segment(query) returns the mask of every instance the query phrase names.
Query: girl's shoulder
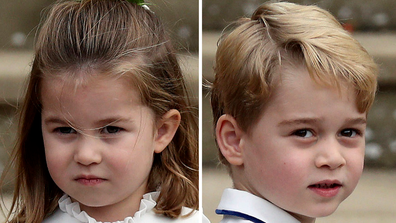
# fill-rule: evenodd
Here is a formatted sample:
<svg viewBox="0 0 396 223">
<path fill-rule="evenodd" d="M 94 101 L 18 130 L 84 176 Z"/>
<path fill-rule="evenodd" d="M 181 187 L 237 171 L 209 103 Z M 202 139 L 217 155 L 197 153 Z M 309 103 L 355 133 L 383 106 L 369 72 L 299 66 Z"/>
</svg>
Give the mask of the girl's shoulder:
<svg viewBox="0 0 396 223">
<path fill-rule="evenodd" d="M 177 218 L 174 219 L 166 217 L 162 215 L 155 214 L 154 212 L 150 212 L 143 216 L 139 222 L 140 223 L 146 222 L 155 223 L 210 223 L 210 221 L 205 217 L 201 211 L 192 210 L 192 209 L 185 207 L 183 207 L 181 216 Z M 202 216 L 202 220 L 201 222 L 201 218 Z"/>
<path fill-rule="evenodd" d="M 156 214 L 153 212 L 149 212 L 144 215 L 139 219 L 135 219 L 137 223 L 144 223 L 148 222 L 153 223 L 211 223 L 200 211 L 194 211 L 190 214 L 189 214 L 193 209 L 183 207 L 182 216 L 178 218 L 174 219 L 169 218 L 161 215 Z M 52 215 L 44 220 L 43 223 L 79 223 L 83 222 L 62 211 L 58 208 Z M 202 221 L 200 220 L 202 215 Z"/>
<path fill-rule="evenodd" d="M 177 218 L 172 218 L 166 217 L 162 215 L 157 214 L 152 210 L 151 210 L 141 217 L 140 221 L 136 221 L 139 223 L 144 223 L 148 222 L 153 223 L 203 223 L 210 223 L 210 221 L 205 217 L 201 211 L 192 209 L 187 207 L 182 207 L 181 216 Z M 152 198 L 156 200 L 159 194 L 158 192 L 153 192 L 144 195 L 144 199 L 149 200 Z"/>
<path fill-rule="evenodd" d="M 81 223 L 80 221 L 73 217 L 65 213 L 58 208 L 53 214 L 45 219 L 44 220 L 42 223 Z"/>
<path fill-rule="evenodd" d="M 144 195 L 141 203 L 140 210 L 132 217 L 128 217 L 123 220 L 125 221 L 117 221 L 117 223 L 148 223 L 146 222 L 155 223 L 159 222 L 164 223 L 209 223 L 209 221 L 200 211 L 196 211 L 186 207 L 183 207 L 182 210 L 181 217 L 174 219 L 166 217 L 162 215 L 156 214 L 153 209 L 156 204 L 155 199 L 159 194 L 155 192 L 153 193 L 149 193 Z M 93 223 L 99 223 L 85 212 L 80 209 L 78 202 L 72 202 L 69 196 L 65 195 L 60 198 L 59 203 L 59 208 L 50 216 L 43 221 L 43 223 L 80 223 L 84 222 Z M 202 215 L 202 221 L 200 220 Z"/>
</svg>

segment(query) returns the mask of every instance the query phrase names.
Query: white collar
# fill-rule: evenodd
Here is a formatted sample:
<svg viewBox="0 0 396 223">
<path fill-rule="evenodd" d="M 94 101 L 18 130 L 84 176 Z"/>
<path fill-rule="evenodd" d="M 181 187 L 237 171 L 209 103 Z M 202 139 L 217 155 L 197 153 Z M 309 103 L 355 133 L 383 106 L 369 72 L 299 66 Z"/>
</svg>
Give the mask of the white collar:
<svg viewBox="0 0 396 223">
<path fill-rule="evenodd" d="M 58 200 L 60 210 L 65 213 L 73 217 L 82 222 L 93 223 L 102 223 L 97 221 L 93 218 L 88 215 L 85 211 L 81 211 L 80 207 L 78 202 L 72 202 L 69 196 L 65 194 L 61 197 L 59 201 Z M 134 223 L 135 221 L 146 213 L 150 211 L 154 208 L 156 204 L 156 200 L 160 192 L 153 192 L 149 193 L 143 195 L 143 199 L 141 200 L 139 210 L 135 213 L 133 217 L 128 217 L 121 221 L 117 221 L 113 223 Z"/>
<path fill-rule="evenodd" d="M 248 192 L 235 189 L 228 188 L 223 191 L 221 200 L 218 206 L 217 210 L 222 211 L 227 211 L 232 212 L 239 213 L 243 215 L 257 219 L 266 223 L 282 222 L 283 223 L 301 223 L 290 215 L 290 214 L 266 200 L 256 196 Z"/>
</svg>

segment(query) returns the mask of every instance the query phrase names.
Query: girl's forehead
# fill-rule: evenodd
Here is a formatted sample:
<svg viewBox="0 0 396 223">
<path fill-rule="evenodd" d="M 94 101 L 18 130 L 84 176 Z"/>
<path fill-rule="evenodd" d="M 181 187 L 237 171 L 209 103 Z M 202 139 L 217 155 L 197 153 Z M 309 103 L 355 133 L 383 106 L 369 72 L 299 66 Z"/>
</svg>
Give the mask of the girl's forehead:
<svg viewBox="0 0 396 223">
<path fill-rule="evenodd" d="M 98 120 L 106 120 L 111 119 L 117 120 L 113 117 L 120 117 L 126 120 L 132 120 L 131 114 L 140 114 L 142 110 L 150 109 L 141 103 L 139 92 L 132 88 L 121 79 L 103 78 L 92 79 L 82 84 L 77 85 L 69 80 L 67 81 L 61 78 L 55 78 L 51 79 L 44 79 L 41 88 L 41 93 L 40 97 L 42 106 L 42 114 L 46 117 L 66 118 L 77 125 L 88 126 Z"/>
<path fill-rule="evenodd" d="M 111 81 L 120 78 L 120 77 L 117 78 L 110 74 L 105 73 L 90 69 L 79 69 L 77 70 L 68 70 L 57 72 L 44 73 L 43 76 L 43 80 L 46 81 L 51 82 L 55 84 L 70 85 L 74 85 L 77 87 L 87 85 L 91 85 L 96 83 L 102 80 Z"/>
<path fill-rule="evenodd" d="M 75 72 L 65 72 L 55 73 L 48 75 L 44 75 L 41 86 L 46 87 L 55 86 L 62 89 L 66 88 L 75 90 L 91 88 L 91 89 L 98 88 L 104 88 L 114 86 L 121 87 L 125 90 L 135 90 L 132 84 L 129 84 L 129 81 L 125 78 L 121 76 L 117 76 L 110 74 L 105 74 L 93 71 L 79 71 Z"/>
<path fill-rule="evenodd" d="M 65 78 L 63 74 L 59 76 L 53 76 L 42 80 L 41 88 L 40 90 L 41 94 L 40 96 L 43 104 L 45 103 L 45 99 L 55 100 L 64 102 L 72 100 L 74 101 L 78 100 L 82 100 L 86 98 L 93 98 L 97 97 L 101 98 L 105 97 L 117 100 L 123 99 L 124 101 L 128 101 L 140 104 L 141 100 L 141 95 L 136 89 L 123 78 L 116 78 L 102 75 L 100 76 L 92 76 L 88 78 L 80 79 L 75 79 L 68 77 Z"/>
</svg>

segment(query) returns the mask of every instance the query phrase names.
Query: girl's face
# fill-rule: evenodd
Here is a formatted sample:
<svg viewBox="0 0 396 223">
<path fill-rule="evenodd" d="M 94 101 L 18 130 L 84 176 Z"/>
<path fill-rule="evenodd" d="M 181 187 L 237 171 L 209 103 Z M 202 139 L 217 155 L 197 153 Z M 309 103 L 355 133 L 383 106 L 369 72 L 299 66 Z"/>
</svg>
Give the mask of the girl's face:
<svg viewBox="0 0 396 223">
<path fill-rule="evenodd" d="M 58 186 L 62 190 L 74 200 L 79 202 L 82 210 L 86 211 L 91 216 L 103 221 L 114 220 L 110 215 L 117 216 L 118 220 L 132 214 L 138 210 L 140 201 L 146 190 L 146 186 L 153 160 L 153 153 L 162 151 L 168 143 L 158 142 L 159 136 L 152 110 L 141 104 L 138 93 L 126 84 L 124 80 L 97 77 L 90 79 L 86 84 L 76 87 L 76 83 L 54 78 L 43 81 L 41 90 L 42 112 L 42 130 L 47 164 L 51 177 Z M 127 211 L 123 214 L 119 211 Z M 101 217 L 104 213 L 107 217 Z"/>
</svg>

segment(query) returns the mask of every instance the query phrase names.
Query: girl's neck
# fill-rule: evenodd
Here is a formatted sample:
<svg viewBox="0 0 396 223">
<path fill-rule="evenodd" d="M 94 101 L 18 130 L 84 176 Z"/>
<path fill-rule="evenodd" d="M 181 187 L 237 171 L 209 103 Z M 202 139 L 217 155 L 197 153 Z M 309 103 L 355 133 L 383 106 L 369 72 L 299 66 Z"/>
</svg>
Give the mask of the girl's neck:
<svg viewBox="0 0 396 223">
<path fill-rule="evenodd" d="M 89 216 L 93 218 L 97 221 L 106 222 L 111 222 L 122 221 L 128 217 L 133 217 L 136 212 L 139 211 L 140 206 L 140 202 L 144 195 L 146 191 L 146 185 L 141 185 L 144 186 L 138 189 L 140 190 L 135 191 L 132 195 L 121 201 L 117 203 L 111 204 L 106 206 L 96 207 L 87 206 L 80 203 L 81 211 L 85 211 Z"/>
</svg>

